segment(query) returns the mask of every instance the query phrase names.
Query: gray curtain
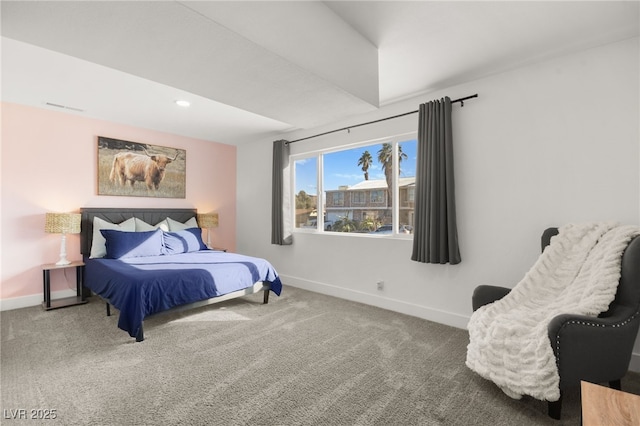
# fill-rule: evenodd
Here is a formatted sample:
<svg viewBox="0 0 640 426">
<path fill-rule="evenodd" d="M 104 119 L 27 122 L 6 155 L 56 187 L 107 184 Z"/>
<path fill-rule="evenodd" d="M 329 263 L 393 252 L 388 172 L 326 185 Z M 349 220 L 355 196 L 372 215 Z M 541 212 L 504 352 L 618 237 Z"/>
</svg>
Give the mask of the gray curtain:
<svg viewBox="0 0 640 426">
<path fill-rule="evenodd" d="M 286 201 L 287 196 L 285 188 L 287 187 L 285 180 L 285 175 L 287 174 L 289 158 L 289 146 L 288 141 L 283 140 L 273 141 L 272 179 L 272 223 L 271 244 L 286 245 L 292 244 L 292 236 L 287 227 L 286 212 L 288 208 Z"/>
<path fill-rule="evenodd" d="M 439 100 L 433 101 L 420 105 L 419 116 L 415 199 L 414 234 L 412 260 L 425 263 L 449 264 L 457 264 L 461 261 L 458 243 L 455 202 L 452 131 L 451 118 L 451 101 L 449 97 Z"/>
</svg>

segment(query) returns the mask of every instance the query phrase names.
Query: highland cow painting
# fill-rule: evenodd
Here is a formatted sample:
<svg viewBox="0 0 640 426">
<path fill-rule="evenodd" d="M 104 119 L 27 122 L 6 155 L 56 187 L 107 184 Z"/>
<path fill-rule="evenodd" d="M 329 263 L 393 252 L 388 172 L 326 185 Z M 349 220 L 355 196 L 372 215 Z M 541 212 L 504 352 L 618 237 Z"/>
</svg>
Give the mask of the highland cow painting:
<svg viewBox="0 0 640 426">
<path fill-rule="evenodd" d="M 98 137 L 98 195 L 133 196 L 168 198 L 186 198 L 186 150 L 102 137 Z"/>
</svg>

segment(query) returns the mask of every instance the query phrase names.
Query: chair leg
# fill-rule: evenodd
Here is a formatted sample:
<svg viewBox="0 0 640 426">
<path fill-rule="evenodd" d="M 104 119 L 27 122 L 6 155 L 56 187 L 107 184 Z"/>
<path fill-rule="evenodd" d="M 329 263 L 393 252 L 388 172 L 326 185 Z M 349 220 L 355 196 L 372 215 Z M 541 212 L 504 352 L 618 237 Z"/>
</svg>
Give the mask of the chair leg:
<svg viewBox="0 0 640 426">
<path fill-rule="evenodd" d="M 609 387 L 613 389 L 620 390 L 621 390 L 621 381 L 619 378 L 618 380 L 610 381 L 609 383 Z"/>
<path fill-rule="evenodd" d="M 561 416 L 562 394 L 560 394 L 560 398 L 556 401 L 549 401 L 548 404 L 548 416 L 556 420 L 560 420 Z"/>
</svg>

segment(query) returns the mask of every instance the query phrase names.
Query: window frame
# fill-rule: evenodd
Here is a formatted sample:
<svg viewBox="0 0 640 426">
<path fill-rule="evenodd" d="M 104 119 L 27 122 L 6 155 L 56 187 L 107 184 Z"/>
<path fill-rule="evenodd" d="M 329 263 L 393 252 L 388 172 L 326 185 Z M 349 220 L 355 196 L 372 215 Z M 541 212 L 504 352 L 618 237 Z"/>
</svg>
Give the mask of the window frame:
<svg viewBox="0 0 640 426">
<path fill-rule="evenodd" d="M 373 204 L 378 204 L 382 205 L 386 204 L 387 198 L 387 192 L 384 190 L 372 190 L 370 194 L 370 203 Z M 379 197 L 376 196 L 374 200 L 373 194 L 374 196 L 374 192 L 377 196 L 379 194 L 378 193 L 382 195 Z"/>
<path fill-rule="evenodd" d="M 366 192 L 362 191 L 355 191 L 351 193 L 351 201 L 352 205 L 366 205 Z"/>
<path fill-rule="evenodd" d="M 396 135 L 336 146 L 293 154 L 289 155 L 289 163 L 291 167 L 291 197 L 295 200 L 296 192 L 296 174 L 295 165 L 297 160 L 316 159 L 317 206 L 317 213 L 316 228 L 302 227 L 293 227 L 293 233 L 306 233 L 347 236 L 361 238 L 389 238 L 414 239 L 412 234 L 399 233 L 400 199 L 399 174 L 395 172 L 392 178 L 392 223 L 394 231 L 390 234 L 378 235 L 367 233 L 337 232 L 325 231 L 324 208 L 327 202 L 326 193 L 323 186 L 324 160 L 324 155 L 356 148 L 387 143 L 391 143 L 393 151 L 393 164 L 394 170 L 398 170 L 398 145 L 417 139 L 417 131 Z M 380 204 L 386 204 L 388 193 L 382 189 L 384 195 Z M 295 204 L 290 213 L 295 218 Z M 372 201 L 364 199 L 364 205 Z"/>
<path fill-rule="evenodd" d="M 344 207 L 345 205 L 345 194 L 343 190 L 337 189 L 339 190 L 332 191 L 331 196 L 332 194 L 332 206 L 337 207 Z"/>
</svg>

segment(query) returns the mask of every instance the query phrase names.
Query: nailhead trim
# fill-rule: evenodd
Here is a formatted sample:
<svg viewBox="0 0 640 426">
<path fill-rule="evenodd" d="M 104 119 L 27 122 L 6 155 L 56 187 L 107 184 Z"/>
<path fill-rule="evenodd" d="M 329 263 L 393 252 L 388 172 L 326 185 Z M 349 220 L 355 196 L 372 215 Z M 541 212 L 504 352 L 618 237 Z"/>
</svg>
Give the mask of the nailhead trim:
<svg viewBox="0 0 640 426">
<path fill-rule="evenodd" d="M 597 323 L 581 320 L 572 320 L 564 323 L 561 328 L 558 332 L 556 336 L 556 364 L 559 369 L 560 347 L 560 330 L 566 326 L 575 324 L 592 327 L 605 328 L 609 327 L 614 328 L 618 328 L 622 327 L 631 322 L 640 315 L 640 310 L 634 313 L 634 314 L 623 321 L 618 323 L 608 325 Z"/>
</svg>

